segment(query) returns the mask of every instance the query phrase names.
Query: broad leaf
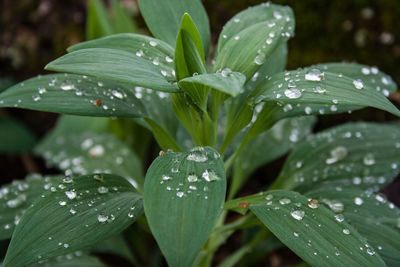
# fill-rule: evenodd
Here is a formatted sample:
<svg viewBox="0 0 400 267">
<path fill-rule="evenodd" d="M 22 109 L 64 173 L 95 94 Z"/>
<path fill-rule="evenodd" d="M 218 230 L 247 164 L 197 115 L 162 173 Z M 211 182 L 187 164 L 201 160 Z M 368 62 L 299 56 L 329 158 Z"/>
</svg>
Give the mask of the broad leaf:
<svg viewBox="0 0 400 267">
<path fill-rule="evenodd" d="M 105 267 L 109 266 L 100 261 L 100 259 L 94 256 L 89 255 L 80 251 L 75 251 L 75 252 L 60 256 L 47 260 L 41 261 L 38 263 L 31 265 L 28 266 L 33 267 L 69 267 L 74 266 L 95 267 Z"/>
<path fill-rule="evenodd" d="M 255 205 L 250 205 L 250 210 L 264 223 L 266 227 L 294 252 L 305 261 L 314 266 L 386 266 L 380 257 L 370 244 L 350 225 L 344 221 L 338 220 L 334 213 L 324 206 L 320 206 L 317 202 L 308 199 L 304 196 L 294 192 L 280 190 L 278 191 L 272 191 Z"/>
<path fill-rule="evenodd" d="M 364 84 L 368 84 L 369 86 L 374 88 L 386 96 L 393 92 L 398 88 L 390 76 L 386 74 L 381 71 L 376 67 L 372 67 L 364 65 L 352 63 L 326 63 L 324 64 L 319 64 L 311 66 L 310 68 L 316 68 L 322 71 L 328 71 L 334 73 L 342 74 L 355 80 L 361 80 Z"/>
<path fill-rule="evenodd" d="M 400 261 L 400 231 L 399 227 L 400 211 L 394 204 L 386 200 L 384 196 L 380 194 L 377 195 L 357 189 L 345 188 L 339 188 L 335 189 L 321 186 L 320 188 L 315 188 L 305 194 L 308 196 L 317 199 L 337 213 L 336 217 L 349 223 L 356 228 L 359 233 L 364 236 L 379 254 L 388 266 L 396 266 Z"/>
<path fill-rule="evenodd" d="M 123 86 L 113 83 L 91 77 L 65 74 L 52 74 L 33 78 L 13 86 L 0 94 L 0 107 L 18 107 L 37 110 L 54 112 L 77 115 L 97 116 L 142 117 L 145 113 L 142 105 L 135 95 Z"/>
<path fill-rule="evenodd" d="M 311 133 L 312 127 L 316 121 L 314 117 L 297 117 L 295 118 L 285 119 L 280 121 L 269 130 L 261 134 L 255 138 L 249 143 L 235 162 L 233 166 L 233 175 L 230 190 L 230 196 L 233 196 L 256 169 L 265 164 L 283 155 L 298 142 Z"/>
<path fill-rule="evenodd" d="M 300 192 L 305 192 L 313 188 L 317 184 L 348 187 L 349 186 L 365 189 L 379 190 L 392 181 L 400 173 L 400 130 L 393 126 L 371 123 L 350 123 L 340 126 L 331 128 L 311 137 L 306 141 L 296 146 L 287 159 L 283 168 L 278 178 L 273 187 L 275 188 L 294 189 Z"/>
<path fill-rule="evenodd" d="M 22 123 L 14 119 L 9 118 L 5 117 L 0 117 L 0 153 L 7 153 L 29 151 L 33 147 L 36 142 L 36 139 L 33 133 Z"/>
<path fill-rule="evenodd" d="M 128 13 L 121 4 L 119 0 L 112 0 L 112 12 L 113 14 L 111 22 L 113 27 L 113 32 L 116 33 L 132 33 L 137 32 L 137 27 L 133 20 Z"/>
<path fill-rule="evenodd" d="M 43 176 L 36 174 L 31 174 L 24 181 L 16 180 L 10 184 L 3 185 L 0 190 L 0 207 L 1 211 L 0 222 L 1 231 L 0 232 L 0 239 L 6 239 L 10 238 L 16 225 L 17 225 L 25 211 L 34 201 L 37 198 L 42 194 L 49 190 L 56 190 L 56 186 L 63 180 L 61 176 Z"/>
<path fill-rule="evenodd" d="M 210 39 L 210 34 L 208 17 L 200 0 L 166 0 L 161 2 L 156 0 L 139 0 L 139 7 L 148 27 L 155 37 L 167 42 L 172 46 L 175 47 L 176 38 L 179 28 L 182 16 L 187 13 L 191 16 L 198 28 L 204 48 L 204 54 L 207 56 Z"/>
<path fill-rule="evenodd" d="M 52 134 L 41 142 L 35 149 L 35 153 L 43 156 L 48 164 L 64 171 L 68 174 L 82 175 L 93 173 L 113 173 L 134 181 L 135 184 L 142 186 L 143 180 L 143 176 L 141 162 L 134 152 L 125 144 L 112 135 L 104 133 L 99 134 L 87 132 L 77 133 Z"/>
<path fill-rule="evenodd" d="M 126 51 L 116 49 L 104 48 L 89 48 L 76 51 L 65 55 L 53 61 L 46 66 L 46 69 L 55 71 L 64 72 L 94 76 L 103 79 L 125 84 L 132 86 L 141 86 L 150 88 L 156 90 L 170 92 L 177 92 L 178 88 L 166 80 L 156 62 L 151 62 L 141 57 Z"/>
<path fill-rule="evenodd" d="M 174 64 L 173 60 L 174 56 L 174 49 L 169 45 L 163 41 L 147 36 L 139 34 L 127 33 L 120 34 L 116 34 L 90 41 L 79 43 L 68 48 L 68 52 L 72 52 L 84 49 L 93 48 L 106 48 L 122 50 L 129 52 L 149 61 L 160 68 L 161 74 L 169 80 L 175 80 Z"/>
<path fill-rule="evenodd" d="M 226 186 L 225 172 L 222 160 L 217 152 L 209 147 L 197 147 L 186 153 L 180 153 L 168 152 L 156 159 L 149 168 L 145 179 L 144 202 L 145 211 L 151 230 L 170 266 L 190 266 L 195 257 L 208 237 L 221 211 L 225 196 Z"/>
<path fill-rule="evenodd" d="M 86 28 L 86 39 L 90 40 L 112 34 L 113 30 L 108 17 L 107 11 L 101 0 L 89 0 L 88 3 L 87 19 Z"/>
<path fill-rule="evenodd" d="M 137 194 L 132 186 L 123 178 L 117 176 L 105 174 L 97 174 L 70 178 L 57 186 L 57 190 L 37 199 L 33 204 L 24 214 L 15 230 L 4 261 L 2 266 L 21 266 L 26 265 L 91 246 L 120 232 L 135 221 L 137 217 L 141 215 L 143 211 L 141 196 Z"/>
<path fill-rule="evenodd" d="M 227 68 L 243 73 L 248 81 L 280 44 L 287 41 L 289 37 L 293 35 L 294 29 L 294 20 L 292 10 L 288 7 L 271 4 L 267 3 L 252 7 L 237 14 L 225 25 L 220 35 L 218 42 L 218 53 L 214 67 L 215 70 Z"/>
<path fill-rule="evenodd" d="M 239 94 L 243 88 L 243 86 L 245 81 L 245 77 L 242 73 L 235 72 L 222 71 L 217 73 L 211 74 L 205 74 L 197 75 L 180 80 L 178 84 L 180 88 L 189 88 L 197 84 L 212 88 L 228 95 L 235 96 Z"/>
<path fill-rule="evenodd" d="M 369 84 L 364 84 L 363 80 L 355 80 L 341 74 L 320 71 L 319 69 L 300 69 L 295 71 L 288 71 L 283 73 L 275 74 L 265 82 L 260 84 L 255 90 L 250 98 L 249 104 L 260 105 L 261 109 L 248 135 L 247 140 L 251 138 L 271 127 L 276 121 L 283 118 L 302 115 L 325 114 L 330 114 L 359 109 L 369 106 L 389 112 L 400 117 L 400 112 L 388 99 Z"/>
</svg>

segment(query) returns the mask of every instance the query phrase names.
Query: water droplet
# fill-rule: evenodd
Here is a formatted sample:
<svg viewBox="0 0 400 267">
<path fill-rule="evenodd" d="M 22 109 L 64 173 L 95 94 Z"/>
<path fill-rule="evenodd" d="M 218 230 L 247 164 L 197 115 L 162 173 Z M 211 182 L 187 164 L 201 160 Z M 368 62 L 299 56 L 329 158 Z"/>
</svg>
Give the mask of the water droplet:
<svg viewBox="0 0 400 267">
<path fill-rule="evenodd" d="M 189 175 L 187 178 L 188 182 L 197 182 L 198 180 L 198 179 L 197 175 L 193 174 Z"/>
<path fill-rule="evenodd" d="M 313 209 L 315 209 L 319 207 L 320 205 L 318 202 L 318 200 L 315 200 L 313 199 L 308 202 L 308 206 Z"/>
<path fill-rule="evenodd" d="M 103 156 L 105 152 L 104 147 L 101 145 L 97 145 L 95 146 L 89 150 L 89 153 L 90 157 L 94 158 Z"/>
<path fill-rule="evenodd" d="M 240 38 L 240 36 L 236 35 L 234 38 L 234 40 L 239 40 Z"/>
<path fill-rule="evenodd" d="M 166 62 L 171 63 L 173 62 L 173 59 L 171 57 L 167 56 L 165 58 Z"/>
<path fill-rule="evenodd" d="M 352 180 L 353 184 L 357 185 L 361 184 L 362 180 L 360 177 L 354 177 Z"/>
<path fill-rule="evenodd" d="M 334 216 L 336 221 L 341 222 L 345 221 L 344 220 L 344 218 L 343 214 L 338 214 Z"/>
<path fill-rule="evenodd" d="M 390 84 L 390 82 L 386 77 L 382 77 L 381 79 L 382 83 L 386 85 Z"/>
<path fill-rule="evenodd" d="M 361 70 L 361 72 L 365 75 L 369 75 L 370 73 L 370 69 L 365 67 L 364 66 Z"/>
<path fill-rule="evenodd" d="M 60 87 L 61 87 L 62 90 L 66 91 L 70 90 L 75 89 L 74 85 L 72 84 L 68 84 L 62 83 Z"/>
<path fill-rule="evenodd" d="M 277 11 L 274 11 L 273 14 L 274 18 L 277 19 L 281 19 L 283 17 L 281 13 Z"/>
<path fill-rule="evenodd" d="M 143 56 L 144 52 L 142 50 L 138 50 L 136 53 L 136 56 L 140 57 Z"/>
<path fill-rule="evenodd" d="M 299 234 L 297 232 L 293 232 L 293 234 L 295 237 L 299 237 Z"/>
<path fill-rule="evenodd" d="M 207 182 L 211 182 L 214 181 L 219 180 L 219 178 L 214 171 L 210 170 L 205 170 L 202 174 L 203 180 L 204 178 Z"/>
<path fill-rule="evenodd" d="M 46 88 L 42 87 L 44 88 L 38 88 L 38 92 L 39 94 L 43 94 L 47 92 Z"/>
<path fill-rule="evenodd" d="M 124 97 L 124 95 L 120 92 L 116 90 L 112 90 L 112 95 L 120 99 L 123 99 Z"/>
<path fill-rule="evenodd" d="M 336 162 L 344 159 L 347 155 L 347 150 L 346 148 L 342 146 L 338 146 L 330 151 L 331 157 L 326 159 L 326 164 L 331 164 L 336 163 Z"/>
<path fill-rule="evenodd" d="M 99 187 L 98 188 L 98 193 L 103 194 L 104 194 L 108 193 L 109 189 L 107 187 L 101 186 Z"/>
<path fill-rule="evenodd" d="M 188 160 L 198 162 L 204 162 L 208 160 L 207 156 L 205 154 L 199 153 L 191 153 L 185 158 Z"/>
<path fill-rule="evenodd" d="M 175 194 L 180 198 L 182 198 L 184 196 L 184 192 L 180 191 L 179 191 Z"/>
<path fill-rule="evenodd" d="M 25 194 L 20 194 L 22 195 L 18 195 L 16 198 L 8 200 L 7 202 L 7 206 L 10 208 L 16 208 L 23 204 L 26 200 L 27 198 Z"/>
<path fill-rule="evenodd" d="M 362 89 L 364 88 L 364 84 L 363 84 L 362 80 L 358 79 L 357 80 L 353 80 L 353 85 L 354 85 L 356 89 Z"/>
<path fill-rule="evenodd" d="M 65 248 L 68 248 L 69 246 L 70 245 L 66 243 L 62 246 Z"/>
<path fill-rule="evenodd" d="M 162 175 L 162 179 L 163 181 L 167 181 L 173 179 L 171 177 L 166 175 Z"/>
<path fill-rule="evenodd" d="M 300 98 L 302 94 L 300 90 L 296 88 L 289 88 L 284 91 L 285 96 L 291 99 L 295 99 Z"/>
<path fill-rule="evenodd" d="M 74 199 L 76 196 L 77 195 L 75 191 L 73 190 L 69 190 L 71 191 L 67 191 L 65 192 L 66 196 L 70 199 Z"/>
<path fill-rule="evenodd" d="M 103 223 L 107 221 L 109 217 L 107 216 L 109 215 L 99 214 L 97 218 L 100 223 Z"/>
<path fill-rule="evenodd" d="M 64 206 L 68 203 L 65 201 L 59 201 L 59 205 L 62 206 Z"/>
<path fill-rule="evenodd" d="M 273 199 L 273 195 L 269 194 L 267 195 L 266 195 L 265 199 L 268 200 L 269 200 Z"/>
<path fill-rule="evenodd" d="M 386 201 L 386 197 L 382 194 L 377 194 L 375 197 L 376 200 L 382 203 L 385 203 Z"/>
<path fill-rule="evenodd" d="M 76 214 L 76 209 L 75 211 L 72 207 L 70 210 L 70 212 L 72 215 Z"/>
<path fill-rule="evenodd" d="M 297 220 L 302 220 L 305 214 L 305 212 L 304 211 L 299 209 L 296 209 L 292 211 L 291 214 L 292 217 Z"/>
<path fill-rule="evenodd" d="M 348 229 L 343 229 L 343 233 L 347 235 L 351 234 L 350 233 L 350 230 Z"/>
<path fill-rule="evenodd" d="M 324 72 L 322 72 L 318 69 L 310 69 L 305 75 L 305 79 L 311 81 L 320 81 L 324 80 Z"/>
<path fill-rule="evenodd" d="M 157 46 L 158 43 L 155 41 L 152 40 L 149 42 L 150 46 L 154 47 Z"/>
<path fill-rule="evenodd" d="M 367 251 L 368 254 L 372 256 L 375 255 L 375 251 L 371 248 L 368 248 Z"/>
<path fill-rule="evenodd" d="M 32 98 L 35 102 L 39 101 L 41 99 L 40 95 L 33 95 Z"/>
<path fill-rule="evenodd" d="M 286 205 L 291 203 L 291 200 L 287 198 L 283 198 L 279 200 L 279 203 L 282 205 Z"/>
<path fill-rule="evenodd" d="M 235 23 L 239 23 L 240 22 L 240 18 L 234 18 L 233 20 Z"/>
<path fill-rule="evenodd" d="M 364 156 L 363 161 L 363 163 L 368 166 L 374 165 L 375 163 L 375 159 L 373 154 L 372 153 L 368 153 Z"/>
<path fill-rule="evenodd" d="M 357 198 L 354 198 L 354 203 L 357 205 L 362 205 L 363 203 L 363 199 L 359 197 L 355 197 Z"/>
<path fill-rule="evenodd" d="M 326 89 L 319 86 L 317 86 L 312 90 L 317 93 L 322 94 L 327 92 Z"/>
</svg>

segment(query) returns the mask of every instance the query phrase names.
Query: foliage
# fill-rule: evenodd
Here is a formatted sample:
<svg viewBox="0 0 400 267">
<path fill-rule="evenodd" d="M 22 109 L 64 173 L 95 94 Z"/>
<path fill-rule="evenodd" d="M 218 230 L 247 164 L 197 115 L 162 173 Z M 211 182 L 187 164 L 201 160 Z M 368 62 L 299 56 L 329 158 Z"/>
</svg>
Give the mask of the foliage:
<svg viewBox="0 0 400 267">
<path fill-rule="evenodd" d="M 353 63 L 326 63 L 285 72 L 287 42 L 294 33 L 294 16 L 290 7 L 267 3 L 248 8 L 234 16 L 224 27 L 219 37 L 214 57 L 209 55 L 210 39 L 208 19 L 200 0 L 166 1 L 147 0 L 138 2 L 144 18 L 155 38 L 133 33 L 134 28 L 117 2 L 113 1 L 114 16 L 109 20 L 103 5 L 97 1 L 89 2 L 88 39 L 103 37 L 72 46 L 65 55 L 48 64 L 45 69 L 66 73 L 40 76 L 10 87 L 0 94 L 0 107 L 16 107 L 90 117 L 62 116 L 57 125 L 33 150 L 49 164 L 65 172 L 62 176 L 28 178 L 24 181 L 5 186 L 0 190 L 1 222 L 5 230 L 2 239 L 12 236 L 3 266 L 21 266 L 42 262 L 49 264 L 60 256 L 74 252 L 74 257 L 60 258 L 60 262 L 81 260 L 89 265 L 98 262 L 86 249 L 100 247 L 100 242 L 112 237 L 139 243 L 147 232 L 153 235 L 169 266 L 211 266 L 215 252 L 237 230 L 242 229 L 251 236 L 238 250 L 221 262 L 221 266 L 233 266 L 264 241 L 279 240 L 307 263 L 315 266 L 332 265 L 394 266 L 399 263 L 399 209 L 377 193 L 398 175 L 400 168 L 400 128 L 396 125 L 382 125 L 374 123 L 349 123 L 312 135 L 311 131 L 317 115 L 349 112 L 366 107 L 372 107 L 400 116 L 400 112 L 386 97 L 397 89 L 391 78 L 377 68 Z M 271 187 L 256 194 L 233 199 L 254 171 L 291 150 L 282 170 Z M 147 170 L 143 152 L 149 149 L 145 129 L 149 129 L 162 150 Z M 151 257 L 145 246 L 132 245 L 136 254 L 148 258 L 142 262 L 149 263 Z M 245 215 L 233 222 L 225 220 L 230 210 Z M 128 256 L 127 260 L 138 266 L 137 258 Z M 266 251 L 280 246 L 275 244 L 267 247 Z M 126 249 L 125 242 L 114 242 Z"/>
</svg>

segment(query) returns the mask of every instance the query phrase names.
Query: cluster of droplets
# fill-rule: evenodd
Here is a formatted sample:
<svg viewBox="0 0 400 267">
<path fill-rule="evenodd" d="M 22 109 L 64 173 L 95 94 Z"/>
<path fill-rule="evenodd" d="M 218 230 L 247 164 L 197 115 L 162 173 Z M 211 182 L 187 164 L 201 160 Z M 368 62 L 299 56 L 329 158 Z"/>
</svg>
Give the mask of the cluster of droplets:
<svg viewBox="0 0 400 267">
<path fill-rule="evenodd" d="M 208 162 L 211 166 L 214 164 L 213 160 L 220 158 L 220 155 L 216 152 L 211 152 L 202 147 L 195 147 L 183 158 L 176 156 L 173 160 L 173 165 L 169 171 L 169 172 L 162 174 L 160 178 L 160 184 L 164 184 L 166 191 L 172 192 L 177 199 L 193 195 L 200 197 L 201 195 L 204 199 L 208 199 L 209 184 L 221 179 L 214 169 L 208 168 L 198 173 L 198 167 L 196 172 L 189 172 L 188 174 L 186 168 L 184 171 L 180 168 L 182 161 L 194 162 L 195 164 Z"/>
</svg>

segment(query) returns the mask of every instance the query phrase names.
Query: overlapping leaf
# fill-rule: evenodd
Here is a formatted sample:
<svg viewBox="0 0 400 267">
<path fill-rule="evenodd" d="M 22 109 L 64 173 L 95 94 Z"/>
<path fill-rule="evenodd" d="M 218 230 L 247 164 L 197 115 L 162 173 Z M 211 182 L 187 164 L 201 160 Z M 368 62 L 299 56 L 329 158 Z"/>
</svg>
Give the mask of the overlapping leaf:
<svg viewBox="0 0 400 267">
<path fill-rule="evenodd" d="M 243 73 L 249 80 L 280 44 L 286 41 L 294 33 L 294 20 L 291 8 L 267 3 L 252 7 L 235 15 L 224 27 L 220 35 L 218 42 L 218 53 L 214 69 L 219 69 L 228 68 Z"/>
<path fill-rule="evenodd" d="M 250 205 L 250 210 L 264 223 L 266 227 L 294 252 L 305 261 L 314 266 L 349 266 L 353 265 L 358 266 L 386 266 L 382 259 L 370 244 L 350 225 L 346 222 L 337 218 L 334 213 L 327 208 L 297 193 L 289 191 L 278 190 L 276 191 L 270 191 L 263 199 L 259 198 L 259 203 L 255 205 Z"/>
<path fill-rule="evenodd" d="M 259 135 L 249 143 L 233 165 L 233 175 L 230 190 L 230 194 L 233 196 L 256 169 L 265 164 L 283 155 L 298 142 L 311 133 L 311 129 L 315 121 L 315 117 L 297 117 L 295 118 L 285 119 L 280 121 L 269 130 Z"/>
<path fill-rule="evenodd" d="M 10 238 L 16 226 L 27 208 L 41 195 L 50 190 L 56 190 L 56 186 L 61 182 L 63 177 L 59 176 L 47 176 L 43 177 L 37 174 L 32 174 L 22 181 L 17 180 L 9 184 L 2 186 L 0 190 L 0 226 L 2 230 L 0 233 L 0 239 L 5 239 Z"/>
<path fill-rule="evenodd" d="M 208 50 L 210 38 L 210 33 L 208 17 L 200 0 L 167 0 L 162 2 L 155 0 L 138 0 L 140 10 L 150 30 L 155 37 L 163 40 L 174 47 L 180 24 L 181 18 L 187 12 L 193 19 L 198 28 L 204 48 L 204 54 L 208 55 Z"/>
<path fill-rule="evenodd" d="M 400 260 L 400 231 L 399 227 L 400 211 L 394 204 L 390 202 L 381 194 L 374 194 L 357 189 L 347 188 L 333 188 L 321 185 L 322 186 L 311 189 L 306 195 L 318 200 L 329 207 L 338 214 L 335 216 L 340 220 L 344 220 L 356 228 L 359 233 L 364 236 L 373 247 L 379 254 L 388 266 L 396 266 Z"/>
<path fill-rule="evenodd" d="M 93 76 L 103 79 L 133 86 L 141 86 L 150 88 L 156 90 L 170 92 L 177 92 L 179 88 L 168 82 L 157 65 L 157 62 L 151 62 L 141 57 L 126 51 L 116 49 L 104 48 L 87 48 L 67 54 L 46 65 L 46 69 L 55 71 L 72 73 Z"/>
<path fill-rule="evenodd" d="M 141 196 L 136 193 L 134 189 L 123 177 L 105 174 L 90 175 L 73 178 L 66 178 L 54 190 L 38 198 L 24 214 L 15 230 L 4 261 L 2 266 L 22 266 L 78 250 L 93 245 L 118 233 L 134 222 L 136 218 L 142 214 L 143 210 Z"/>
<path fill-rule="evenodd" d="M 17 107 L 38 110 L 55 112 L 78 115 L 95 116 L 139 117 L 146 115 L 143 106 L 134 93 L 129 90 L 124 86 L 91 77 L 66 74 L 53 74 L 49 75 L 39 76 L 13 86 L 0 94 L 0 107 Z"/>
<path fill-rule="evenodd" d="M 173 73 L 174 67 L 173 59 L 174 57 L 174 49 L 169 45 L 163 41 L 147 36 L 139 34 L 127 33 L 121 33 L 108 36 L 98 39 L 90 41 L 79 43 L 68 48 L 68 52 L 72 52 L 83 49 L 94 48 L 105 48 L 116 49 L 126 51 L 143 58 L 154 64 L 160 68 L 161 74 L 169 80 L 174 80 L 175 78 Z"/>
<path fill-rule="evenodd" d="M 43 141 L 40 145 L 35 148 L 36 153 L 44 157 L 47 163 L 64 171 L 69 174 L 82 175 L 92 173 L 113 173 L 133 180 L 140 185 L 143 181 L 141 162 L 135 154 L 127 145 L 120 141 L 115 136 L 108 134 L 97 134 L 89 132 L 81 133 L 68 133 L 51 135 Z"/>
<path fill-rule="evenodd" d="M 304 192 L 311 189 L 317 184 L 346 187 L 351 186 L 363 189 L 370 189 L 377 191 L 389 183 L 397 176 L 400 171 L 400 130 L 394 126 L 371 123 L 349 123 L 347 124 L 329 129 L 309 138 L 308 140 L 296 146 L 287 159 L 278 179 L 274 184 L 274 188 L 294 189 L 300 192 Z"/>
<path fill-rule="evenodd" d="M 223 163 L 218 153 L 210 147 L 196 147 L 189 153 L 177 153 L 169 152 L 157 158 L 152 164 L 146 174 L 144 196 L 144 205 L 146 214 L 151 230 L 170 266 L 190 266 L 195 257 L 208 237 L 221 211 L 225 196 L 226 181 Z"/>
</svg>

